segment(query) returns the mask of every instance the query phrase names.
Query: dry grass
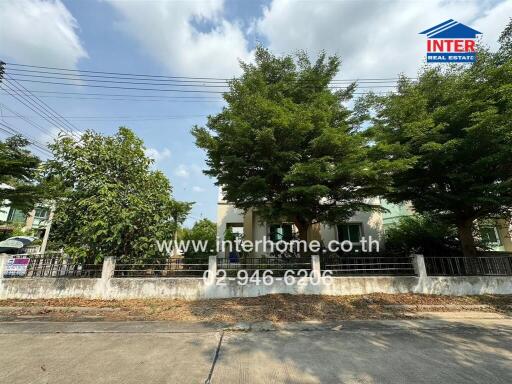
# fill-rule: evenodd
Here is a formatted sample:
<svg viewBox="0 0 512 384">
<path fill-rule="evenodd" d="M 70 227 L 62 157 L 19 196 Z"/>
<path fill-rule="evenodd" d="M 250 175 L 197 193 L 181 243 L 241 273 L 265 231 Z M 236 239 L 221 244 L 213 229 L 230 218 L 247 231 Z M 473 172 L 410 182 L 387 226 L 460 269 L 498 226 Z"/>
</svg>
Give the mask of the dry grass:
<svg viewBox="0 0 512 384">
<path fill-rule="evenodd" d="M 327 321 L 354 319 L 394 319 L 406 317 L 408 312 L 421 310 L 421 306 L 410 308 L 390 307 L 390 305 L 434 305 L 441 306 L 428 311 L 454 311 L 453 305 L 457 306 L 457 310 L 476 309 L 471 305 L 486 305 L 475 310 L 483 311 L 502 312 L 512 305 L 512 295 L 490 295 L 457 297 L 411 294 L 400 294 L 396 295 L 380 294 L 344 296 L 286 295 L 280 294 L 253 298 L 219 299 L 191 301 L 162 299 L 126 300 L 89 300 L 77 298 L 69 299 L 35 300 L 0 300 L 0 307 L 3 307 L 1 317 L 11 319 L 42 316 L 51 320 L 77 320 L 94 318 L 100 320 L 152 320 L 220 322 L 227 323 L 264 321 L 283 322 L 312 320 Z"/>
</svg>

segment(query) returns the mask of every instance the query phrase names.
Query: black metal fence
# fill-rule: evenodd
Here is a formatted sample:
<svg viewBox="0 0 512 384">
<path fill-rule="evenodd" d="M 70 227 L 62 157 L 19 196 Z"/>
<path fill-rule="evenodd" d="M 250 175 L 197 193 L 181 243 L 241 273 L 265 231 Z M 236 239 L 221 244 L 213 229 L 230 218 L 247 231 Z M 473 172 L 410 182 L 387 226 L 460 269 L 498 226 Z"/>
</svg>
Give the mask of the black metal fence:
<svg viewBox="0 0 512 384">
<path fill-rule="evenodd" d="M 355 276 L 414 276 L 415 274 L 411 256 L 402 255 L 371 253 L 366 253 L 362 254 L 356 253 L 343 253 L 341 254 L 325 254 L 320 256 L 321 271 L 332 271 L 332 276 L 344 276 L 348 275 Z"/>
<path fill-rule="evenodd" d="M 208 258 L 189 259 L 175 258 L 169 258 L 156 259 L 146 262 L 134 262 L 119 260 L 116 263 L 114 273 L 114 277 L 147 277 L 202 277 L 208 269 Z"/>
<path fill-rule="evenodd" d="M 303 257 L 299 258 L 295 257 L 286 258 L 280 257 L 252 257 L 242 256 L 239 261 L 235 262 L 230 261 L 229 258 L 221 258 L 217 259 L 217 270 L 225 270 L 227 276 L 237 276 L 239 270 L 246 270 L 248 274 L 251 275 L 258 270 L 261 272 L 268 270 L 272 271 L 273 276 L 284 276 L 287 270 L 291 270 L 296 273 L 300 270 L 304 270 L 309 274 L 311 270 L 311 257 Z"/>
<path fill-rule="evenodd" d="M 428 276 L 512 276 L 512 253 L 500 252 L 488 252 L 475 257 L 453 256 L 429 256 L 425 257 L 425 264 Z"/>
<path fill-rule="evenodd" d="M 97 264 L 85 263 L 74 261 L 65 255 L 59 252 L 38 254 L 21 254 L 13 255 L 8 264 L 7 268 L 4 272 L 4 277 L 9 278 L 39 277 L 54 278 L 70 277 L 83 278 L 100 278 L 102 271 L 102 263 Z"/>
</svg>

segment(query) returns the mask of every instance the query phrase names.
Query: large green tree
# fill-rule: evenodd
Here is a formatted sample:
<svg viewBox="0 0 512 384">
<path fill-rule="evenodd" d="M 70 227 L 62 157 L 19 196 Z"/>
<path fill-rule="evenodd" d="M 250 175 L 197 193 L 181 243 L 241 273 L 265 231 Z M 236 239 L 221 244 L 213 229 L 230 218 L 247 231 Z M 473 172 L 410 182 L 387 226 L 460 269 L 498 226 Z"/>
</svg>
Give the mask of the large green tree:
<svg viewBox="0 0 512 384">
<path fill-rule="evenodd" d="M 121 127 L 116 135 L 106 136 L 87 130 L 78 141 L 69 137 L 62 137 L 51 146 L 55 158 L 46 163 L 46 175 L 59 189 L 51 237 L 53 241 L 63 244 L 68 252 L 72 255 L 90 260 L 100 260 L 106 256 L 114 256 L 140 260 L 152 258 L 157 255 L 156 241 L 168 240 L 176 229 L 176 203 L 171 196 L 171 187 L 167 178 L 159 171 L 155 171 L 150 168 L 152 161 L 145 154 L 143 143 L 132 131 Z M 178 221 L 185 214 L 186 208 L 181 206 Z"/>
<path fill-rule="evenodd" d="M 17 135 L 8 138 L 4 141 L 0 141 L 0 182 L 8 185 L 9 187 L 0 188 L 0 204 L 7 200 L 10 206 L 20 209 L 26 213 L 33 208 L 35 203 L 42 198 L 42 189 L 36 181 L 40 160 L 27 149 L 29 142 L 22 137 Z"/>
<path fill-rule="evenodd" d="M 391 186 L 385 198 L 393 202 L 411 201 L 416 211 L 434 215 L 456 225 L 463 253 L 467 255 L 475 255 L 476 249 L 472 233 L 475 220 L 489 218 L 510 216 L 512 205 L 512 63 L 509 46 L 504 45 L 496 54 L 481 48 L 476 61 L 472 66 L 446 65 L 422 68 L 416 81 L 402 77 L 396 93 L 380 97 L 371 97 L 370 103 L 375 107 L 370 131 L 376 143 L 372 155 L 379 159 L 386 158 L 392 163 Z M 510 44 L 511 25 L 500 38 L 504 44 Z"/>
<path fill-rule="evenodd" d="M 260 216 L 268 221 L 279 220 L 290 220 L 297 226 L 301 239 L 306 239 L 308 227 L 313 223 L 322 221 L 332 223 L 347 219 L 356 211 L 374 209 L 365 199 L 378 194 L 379 188 L 377 164 L 367 160 L 365 139 L 351 122 L 351 112 L 342 104 L 352 97 L 354 86 L 335 92 L 328 85 L 339 72 L 340 62 L 338 57 L 327 57 L 323 53 L 312 63 L 304 52 L 291 56 L 276 57 L 264 48 L 257 47 L 254 64 L 241 64 L 243 75 L 229 83 L 229 91 L 223 95 L 228 105 L 218 114 L 209 117 L 206 127 L 194 127 L 192 131 L 198 146 L 206 150 L 208 170 L 204 173 L 217 178 L 217 185 L 222 186 L 227 201 L 244 210 L 255 208 Z"/>
</svg>

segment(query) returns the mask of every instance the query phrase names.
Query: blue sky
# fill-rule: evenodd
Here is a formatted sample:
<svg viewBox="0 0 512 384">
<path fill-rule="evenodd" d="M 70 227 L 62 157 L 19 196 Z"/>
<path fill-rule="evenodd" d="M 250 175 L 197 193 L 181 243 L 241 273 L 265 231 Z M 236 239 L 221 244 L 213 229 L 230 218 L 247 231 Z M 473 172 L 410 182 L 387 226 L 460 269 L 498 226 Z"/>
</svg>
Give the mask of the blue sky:
<svg viewBox="0 0 512 384">
<path fill-rule="evenodd" d="M 261 1 L 153 1 L 147 2 L 102 0 L 77 1 L 1 0 L 0 5 L 0 59 L 8 62 L 86 70 L 164 75 L 168 76 L 231 77 L 239 74 L 238 59 L 251 61 L 254 47 L 260 42 L 279 55 L 305 48 L 312 56 L 323 50 L 341 55 L 343 64 L 341 78 L 395 77 L 399 72 L 413 76 L 424 58 L 425 40 L 418 32 L 450 18 L 465 23 L 482 32 L 484 41 L 492 47 L 512 12 L 512 1 L 500 1 L 300 1 L 273 0 Z M 151 156 L 155 158 L 155 168 L 160 169 L 170 178 L 176 199 L 196 202 L 188 226 L 202 216 L 215 220 L 217 191 L 214 181 L 203 175 L 205 154 L 194 145 L 190 130 L 193 125 L 205 125 L 207 115 L 217 113 L 223 105 L 219 95 L 214 94 L 209 101 L 174 100 L 158 101 L 108 100 L 44 97 L 44 101 L 70 120 L 79 130 L 92 129 L 107 134 L 114 133 L 120 125 L 132 128 L 144 141 Z M 30 90 L 93 93 L 140 94 L 145 92 L 42 84 L 22 82 Z M 48 134 L 44 133 L 2 108 L 2 121 L 39 140 L 49 140 Z M 55 129 L 8 95 L 0 94 L 0 103 L 33 120 L 55 133 Z"/>
</svg>

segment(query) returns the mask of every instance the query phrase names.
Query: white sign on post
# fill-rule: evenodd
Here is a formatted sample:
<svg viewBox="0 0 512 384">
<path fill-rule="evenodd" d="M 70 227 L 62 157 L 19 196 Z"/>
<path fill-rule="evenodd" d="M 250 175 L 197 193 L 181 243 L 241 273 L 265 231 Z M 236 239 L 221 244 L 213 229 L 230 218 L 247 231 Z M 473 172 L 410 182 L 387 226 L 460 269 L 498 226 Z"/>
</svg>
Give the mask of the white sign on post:
<svg viewBox="0 0 512 384">
<path fill-rule="evenodd" d="M 6 268 L 4 272 L 4 277 L 22 277 L 26 275 L 28 267 L 30 260 L 29 258 L 17 258 L 11 257 L 7 262 Z"/>
</svg>

